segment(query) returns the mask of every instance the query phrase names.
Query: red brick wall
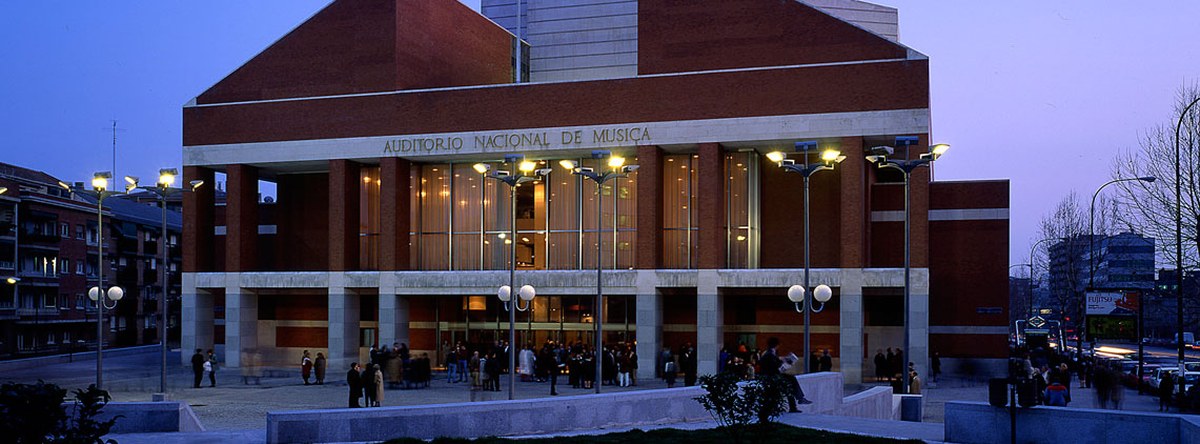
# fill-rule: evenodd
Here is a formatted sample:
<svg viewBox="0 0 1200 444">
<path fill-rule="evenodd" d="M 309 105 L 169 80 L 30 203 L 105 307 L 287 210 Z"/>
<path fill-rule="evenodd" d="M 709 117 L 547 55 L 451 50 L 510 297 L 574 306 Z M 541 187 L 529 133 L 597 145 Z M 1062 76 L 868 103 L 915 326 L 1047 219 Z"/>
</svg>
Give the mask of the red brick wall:
<svg viewBox="0 0 1200 444">
<path fill-rule="evenodd" d="M 386 91 L 405 89 L 504 83 L 511 80 L 511 36 L 501 28 L 458 2 L 417 0 L 366 1 L 341 0 L 331 4 L 199 96 L 197 100 L 200 104 Z"/>
<path fill-rule="evenodd" d="M 639 74 L 650 74 L 736 68 L 897 58 L 905 58 L 908 49 L 797 1 L 763 0 L 639 0 L 638 5 L 638 44 Z"/>
<path fill-rule="evenodd" d="M 328 347 L 328 331 L 327 327 L 300 327 L 278 326 L 275 333 L 276 335 L 275 347 L 301 347 L 324 348 Z"/>
<path fill-rule="evenodd" d="M 727 233 L 725 227 L 724 185 L 726 180 L 723 149 L 717 143 L 701 143 L 699 147 L 699 159 L 697 171 L 698 180 L 697 193 L 703 197 L 703 203 L 698 204 L 698 225 L 697 267 L 703 269 L 716 269 L 725 267 L 726 259 Z"/>
<path fill-rule="evenodd" d="M 238 164 L 227 166 L 227 182 L 228 186 L 226 212 L 226 247 L 225 272 L 255 271 L 258 269 L 257 252 L 258 216 L 258 171 L 256 167 Z"/>
<path fill-rule="evenodd" d="M 412 199 L 410 175 L 411 163 L 405 159 L 390 157 L 380 159 L 380 180 L 382 184 L 380 193 L 381 209 L 381 217 L 380 258 L 381 270 L 406 270 L 410 268 L 410 251 L 409 236 L 411 221 Z"/>
<path fill-rule="evenodd" d="M 204 184 L 193 192 L 183 194 L 183 241 L 182 248 L 184 272 L 199 272 L 216 270 L 214 262 L 214 210 L 216 185 L 213 170 L 206 168 L 189 166 L 184 168 L 184 184 L 193 180 L 203 180 Z"/>
<path fill-rule="evenodd" d="M 763 156 L 760 163 L 761 181 L 760 195 L 761 203 L 760 208 L 762 239 L 760 254 L 760 267 L 765 268 L 802 268 L 804 264 L 803 199 L 803 178 L 799 174 L 787 172 Z M 842 179 L 836 170 L 818 172 L 810 177 L 810 208 L 813 215 L 810 219 L 811 267 L 835 267 L 839 265 L 843 246 L 840 241 L 842 227 L 840 206 Z"/>
<path fill-rule="evenodd" d="M 924 108 L 929 106 L 927 60 L 714 73 L 594 81 L 533 84 L 516 87 L 497 87 L 411 92 L 370 96 L 184 108 L 184 146 L 196 145 L 485 130 L 780 115 Z"/>
<path fill-rule="evenodd" d="M 360 180 L 360 165 L 346 160 L 330 160 L 328 179 L 329 186 L 328 211 L 328 228 L 327 237 L 329 245 L 328 256 L 328 271 L 351 271 L 359 269 L 359 244 Z"/>
<path fill-rule="evenodd" d="M 311 271 L 326 270 L 328 265 L 328 247 L 329 199 L 328 174 L 323 173 L 279 175 L 277 182 L 277 190 L 278 200 L 276 204 L 277 220 L 277 257 L 275 269 L 281 271 Z"/>
<path fill-rule="evenodd" d="M 636 193 L 638 197 L 637 208 L 637 269 L 658 269 L 662 254 L 661 235 L 663 224 L 662 192 L 663 164 L 663 152 L 658 146 L 640 146 L 637 150 L 639 168 Z"/>
</svg>

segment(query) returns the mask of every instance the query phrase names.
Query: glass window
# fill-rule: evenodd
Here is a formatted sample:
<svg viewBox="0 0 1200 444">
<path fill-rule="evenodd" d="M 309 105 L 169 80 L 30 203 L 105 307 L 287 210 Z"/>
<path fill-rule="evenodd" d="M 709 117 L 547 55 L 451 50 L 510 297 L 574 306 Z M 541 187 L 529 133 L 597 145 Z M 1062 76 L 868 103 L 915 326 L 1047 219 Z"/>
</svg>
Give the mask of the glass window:
<svg viewBox="0 0 1200 444">
<path fill-rule="evenodd" d="M 757 154 L 752 151 L 726 154 L 725 167 L 727 178 L 725 185 L 726 204 L 727 254 L 726 267 L 731 268 L 754 268 L 757 262 L 753 257 L 757 232 L 756 221 L 752 213 L 756 197 L 752 195 L 756 190 L 755 182 L 757 178 Z"/>
<path fill-rule="evenodd" d="M 422 165 L 422 170 L 419 196 L 420 208 L 420 270 L 450 270 L 450 241 L 449 237 L 451 212 L 451 173 L 447 164 Z"/>
<path fill-rule="evenodd" d="M 360 173 L 359 238 L 359 269 L 364 270 L 377 270 L 379 258 L 379 238 L 381 230 L 380 209 L 380 167 L 361 167 Z"/>
<path fill-rule="evenodd" d="M 694 222 L 693 201 L 698 183 L 695 164 L 698 160 L 698 155 L 664 155 L 663 182 L 663 256 L 662 260 L 664 268 L 696 268 L 696 236 L 698 228 Z"/>
</svg>

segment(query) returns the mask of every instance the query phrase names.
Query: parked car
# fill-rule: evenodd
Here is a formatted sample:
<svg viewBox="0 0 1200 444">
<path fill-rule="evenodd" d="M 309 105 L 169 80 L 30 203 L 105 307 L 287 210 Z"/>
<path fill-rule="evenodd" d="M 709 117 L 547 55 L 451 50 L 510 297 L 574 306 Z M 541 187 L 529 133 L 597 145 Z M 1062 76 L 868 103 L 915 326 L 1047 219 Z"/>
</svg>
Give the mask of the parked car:
<svg viewBox="0 0 1200 444">
<path fill-rule="evenodd" d="M 1186 393 L 1188 389 L 1200 382 L 1200 372 L 1195 372 L 1189 371 L 1184 374 L 1184 393 Z M 1178 396 L 1180 393 L 1178 384 L 1175 384 L 1175 394 Z"/>
<path fill-rule="evenodd" d="M 1160 367 L 1154 370 L 1148 383 L 1150 387 L 1156 390 L 1158 389 L 1164 376 L 1168 374 L 1173 375 L 1177 374 L 1179 368 L 1175 367 Z"/>
</svg>

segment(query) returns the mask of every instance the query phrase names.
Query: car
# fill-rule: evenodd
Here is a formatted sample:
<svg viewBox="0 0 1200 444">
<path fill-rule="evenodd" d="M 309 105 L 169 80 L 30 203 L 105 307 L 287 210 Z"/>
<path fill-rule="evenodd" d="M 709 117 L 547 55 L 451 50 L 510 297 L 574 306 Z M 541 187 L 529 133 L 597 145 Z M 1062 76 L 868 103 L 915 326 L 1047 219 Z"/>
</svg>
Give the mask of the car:
<svg viewBox="0 0 1200 444">
<path fill-rule="evenodd" d="M 1178 367 L 1159 367 L 1153 372 L 1151 377 L 1148 382 L 1149 386 L 1157 391 L 1163 378 L 1168 374 L 1173 375 L 1177 374 L 1178 370 Z"/>
<path fill-rule="evenodd" d="M 1188 389 L 1200 382 L 1200 372 L 1195 372 L 1189 371 L 1184 373 L 1184 387 L 1182 393 L 1186 393 Z M 1176 384 L 1174 394 L 1179 395 L 1180 393 L 1178 384 Z"/>
</svg>

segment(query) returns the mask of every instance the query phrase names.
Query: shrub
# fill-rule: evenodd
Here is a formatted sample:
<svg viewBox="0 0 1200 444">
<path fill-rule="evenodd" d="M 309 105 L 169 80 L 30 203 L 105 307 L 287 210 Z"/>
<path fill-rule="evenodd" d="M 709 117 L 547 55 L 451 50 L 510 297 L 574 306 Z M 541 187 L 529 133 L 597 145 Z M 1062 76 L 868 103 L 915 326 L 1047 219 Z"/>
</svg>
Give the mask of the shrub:
<svg viewBox="0 0 1200 444">
<path fill-rule="evenodd" d="M 106 441 L 100 439 L 111 430 L 117 418 L 102 422 L 94 419 L 111 399 L 107 392 L 96 388 L 93 384 L 84 390 L 74 390 L 75 399 L 68 416 L 68 408 L 64 404 L 66 389 L 40 381 L 36 384 L 24 384 L 6 383 L 0 386 L 0 435 L 16 444 L 35 443 L 62 443 L 77 444 L 116 443 L 115 439 Z"/>
</svg>

